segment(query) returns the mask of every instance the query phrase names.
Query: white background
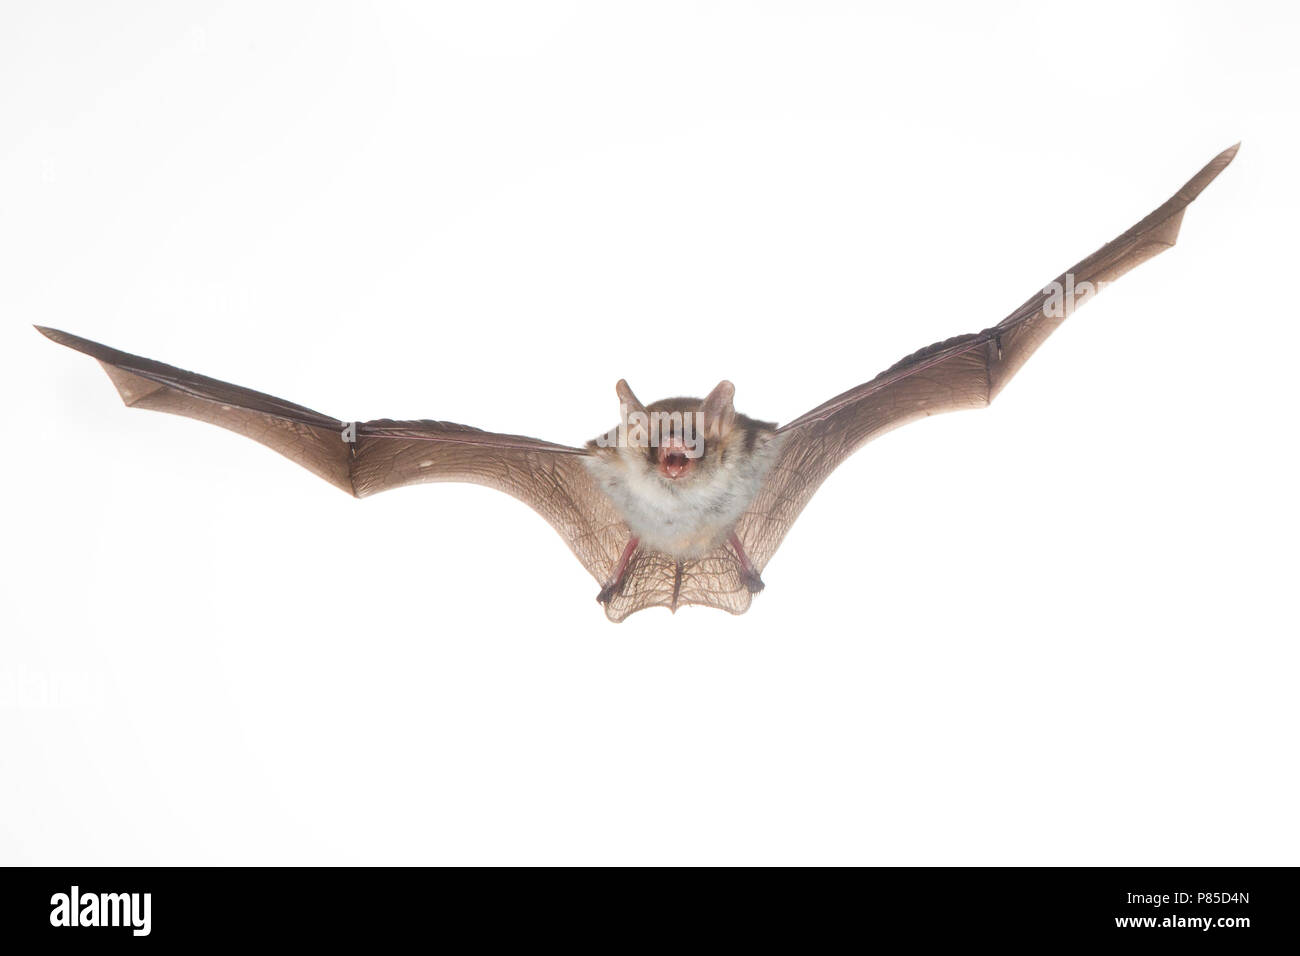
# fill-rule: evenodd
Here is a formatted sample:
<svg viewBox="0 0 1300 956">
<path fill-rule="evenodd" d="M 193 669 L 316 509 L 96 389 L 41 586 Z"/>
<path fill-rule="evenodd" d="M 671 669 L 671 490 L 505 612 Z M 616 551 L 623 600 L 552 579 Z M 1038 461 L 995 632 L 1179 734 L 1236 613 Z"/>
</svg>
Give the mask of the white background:
<svg viewBox="0 0 1300 956">
<path fill-rule="evenodd" d="M 0 340 L 5 362 L 3 637 L 0 647 L 0 862 L 54 864 L 414 862 L 1292 864 L 1297 862 L 1296 388 L 1297 26 L 1287 4 L 963 4 L 874 11 L 863 4 L 11 4 L 0 19 Z M 421 486 L 357 502 L 251 441 L 182 418 L 126 411 L 96 364 L 35 334 L 36 322 L 282 396 L 342 418 L 433 417 L 578 444 L 614 424 L 619 376 L 647 400 L 734 380 L 742 412 L 785 421 L 931 341 L 993 324 L 1049 279 L 1153 210 L 1214 154 L 1240 138 L 1240 157 L 1187 212 L 1180 246 L 1124 278 L 1064 326 L 986 413 L 944 416 L 887 435 L 829 479 L 766 570 L 767 589 L 742 618 L 698 607 L 606 623 L 592 581 L 545 522 L 511 498 L 474 486 Z"/>
</svg>

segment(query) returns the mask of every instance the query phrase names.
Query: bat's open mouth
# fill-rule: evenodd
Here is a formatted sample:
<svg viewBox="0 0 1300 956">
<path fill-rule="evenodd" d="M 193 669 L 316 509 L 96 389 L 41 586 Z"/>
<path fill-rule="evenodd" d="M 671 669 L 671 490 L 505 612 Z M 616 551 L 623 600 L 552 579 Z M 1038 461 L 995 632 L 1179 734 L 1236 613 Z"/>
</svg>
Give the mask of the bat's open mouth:
<svg viewBox="0 0 1300 956">
<path fill-rule="evenodd" d="M 670 445 L 659 448 L 658 465 L 660 473 L 669 478 L 674 480 L 682 476 L 691 468 L 692 460 L 688 456 L 684 448 L 674 445 Z"/>
</svg>

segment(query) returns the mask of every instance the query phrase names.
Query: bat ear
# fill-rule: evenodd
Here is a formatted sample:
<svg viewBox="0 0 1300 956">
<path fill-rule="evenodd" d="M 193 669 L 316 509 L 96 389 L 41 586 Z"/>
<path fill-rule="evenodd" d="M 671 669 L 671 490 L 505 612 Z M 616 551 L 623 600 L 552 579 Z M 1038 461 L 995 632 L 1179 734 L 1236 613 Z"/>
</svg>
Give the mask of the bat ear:
<svg viewBox="0 0 1300 956">
<path fill-rule="evenodd" d="M 733 402 L 735 385 L 724 379 L 714 388 L 701 404 L 699 411 L 705 438 L 717 439 L 726 435 L 734 425 L 735 413 Z"/>
<path fill-rule="evenodd" d="M 621 404 L 626 407 L 625 415 L 634 412 L 646 413 L 645 407 L 637 398 L 630 388 L 626 380 L 620 379 L 616 386 L 616 391 Z"/>
</svg>

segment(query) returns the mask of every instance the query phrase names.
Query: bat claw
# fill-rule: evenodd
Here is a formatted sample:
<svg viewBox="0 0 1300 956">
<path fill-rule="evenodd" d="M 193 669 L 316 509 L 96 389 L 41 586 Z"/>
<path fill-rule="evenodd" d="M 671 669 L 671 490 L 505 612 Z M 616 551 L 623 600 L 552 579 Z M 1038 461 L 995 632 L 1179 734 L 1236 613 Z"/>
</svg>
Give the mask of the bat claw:
<svg viewBox="0 0 1300 956">
<path fill-rule="evenodd" d="M 616 590 L 616 584 L 608 584 L 599 592 L 596 598 L 597 602 L 603 605 L 607 605 L 611 601 L 615 594 Z"/>
<path fill-rule="evenodd" d="M 746 574 L 742 575 L 742 581 L 751 594 L 757 593 L 763 590 L 765 585 L 760 576 L 756 574 Z"/>
</svg>

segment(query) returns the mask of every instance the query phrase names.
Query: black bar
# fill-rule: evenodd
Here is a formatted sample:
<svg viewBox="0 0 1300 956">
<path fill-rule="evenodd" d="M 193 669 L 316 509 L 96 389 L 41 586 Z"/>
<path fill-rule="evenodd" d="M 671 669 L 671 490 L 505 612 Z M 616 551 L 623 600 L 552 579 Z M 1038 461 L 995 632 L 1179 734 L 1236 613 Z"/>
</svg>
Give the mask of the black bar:
<svg viewBox="0 0 1300 956">
<path fill-rule="evenodd" d="M 1217 947 L 1291 946 L 1297 937 L 1297 882 L 1295 869 L 1166 868 L 828 869 L 822 872 L 699 871 L 586 873 L 576 868 L 566 874 L 403 869 L 155 868 L 14 868 L 3 871 L 0 917 L 5 943 L 50 944 L 76 939 L 86 943 L 235 944 L 257 942 L 392 945 L 415 936 L 430 942 L 450 942 L 466 933 L 483 944 L 517 932 L 537 946 L 589 940 L 615 948 L 654 941 L 664 944 L 753 939 L 811 946 L 846 940 L 852 945 L 872 945 L 899 938 L 915 942 L 1182 945 L 1212 944 Z M 116 926 L 70 925 L 73 886 L 80 906 L 75 922 L 118 922 Z"/>
</svg>

